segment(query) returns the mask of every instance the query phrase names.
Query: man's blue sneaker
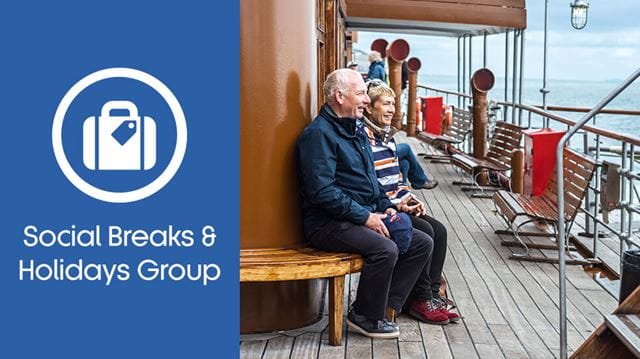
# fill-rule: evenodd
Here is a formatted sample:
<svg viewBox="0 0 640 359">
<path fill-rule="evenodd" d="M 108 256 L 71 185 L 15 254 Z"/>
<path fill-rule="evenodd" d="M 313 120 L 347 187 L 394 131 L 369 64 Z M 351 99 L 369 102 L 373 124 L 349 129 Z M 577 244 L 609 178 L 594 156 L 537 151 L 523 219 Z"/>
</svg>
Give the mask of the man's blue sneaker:
<svg viewBox="0 0 640 359">
<path fill-rule="evenodd" d="M 347 320 L 348 326 L 360 334 L 370 338 L 379 339 L 391 339 L 399 337 L 399 328 L 391 322 L 383 319 L 377 320 L 370 320 L 363 316 L 357 314 L 352 310 L 348 313 Z"/>
</svg>

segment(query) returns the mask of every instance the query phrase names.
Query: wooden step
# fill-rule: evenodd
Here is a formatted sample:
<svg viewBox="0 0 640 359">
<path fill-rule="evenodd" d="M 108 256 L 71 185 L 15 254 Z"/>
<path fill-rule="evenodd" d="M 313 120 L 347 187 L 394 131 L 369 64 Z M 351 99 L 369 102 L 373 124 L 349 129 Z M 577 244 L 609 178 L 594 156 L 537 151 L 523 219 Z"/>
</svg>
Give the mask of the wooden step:
<svg viewBox="0 0 640 359">
<path fill-rule="evenodd" d="M 605 324 L 615 335 L 636 357 L 640 357 L 640 316 L 636 314 L 619 314 L 617 315 L 609 315 L 605 316 Z"/>
</svg>

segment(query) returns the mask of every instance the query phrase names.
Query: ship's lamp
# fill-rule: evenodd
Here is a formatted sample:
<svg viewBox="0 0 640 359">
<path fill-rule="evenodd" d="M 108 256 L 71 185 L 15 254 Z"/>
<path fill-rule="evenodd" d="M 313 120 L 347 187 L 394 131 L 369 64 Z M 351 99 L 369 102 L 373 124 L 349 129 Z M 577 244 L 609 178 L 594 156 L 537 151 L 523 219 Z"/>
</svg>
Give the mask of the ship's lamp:
<svg viewBox="0 0 640 359">
<path fill-rule="evenodd" d="M 588 11 L 589 5 L 586 1 L 582 0 L 575 0 L 571 5 L 570 3 L 571 9 L 571 23 L 574 28 L 579 30 L 584 28 L 586 26 L 588 17 Z"/>
</svg>

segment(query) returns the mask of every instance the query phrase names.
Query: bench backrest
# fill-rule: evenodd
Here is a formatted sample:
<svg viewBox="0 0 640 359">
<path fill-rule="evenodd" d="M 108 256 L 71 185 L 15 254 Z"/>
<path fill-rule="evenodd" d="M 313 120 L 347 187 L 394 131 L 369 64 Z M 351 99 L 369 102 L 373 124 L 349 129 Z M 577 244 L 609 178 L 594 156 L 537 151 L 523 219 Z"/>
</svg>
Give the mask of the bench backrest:
<svg viewBox="0 0 640 359">
<path fill-rule="evenodd" d="M 511 167 L 511 159 L 514 151 L 519 148 L 523 133 L 521 132 L 524 128 L 502 121 L 498 121 L 495 125 L 493 135 L 490 142 L 486 158 L 502 166 L 509 168 Z"/>
<path fill-rule="evenodd" d="M 597 166 L 597 161 L 576 152 L 566 147 L 564 150 L 564 171 L 563 169 L 564 184 L 565 219 L 569 222 L 573 221 L 580 207 L 587 190 L 589 184 Z M 557 172 L 554 165 L 554 170 L 544 194 L 551 202 L 557 206 L 558 193 L 557 192 Z"/>
<path fill-rule="evenodd" d="M 472 120 L 472 114 L 469 112 L 452 106 L 452 122 L 450 126 L 443 134 L 456 140 L 455 142 L 460 143 L 464 141 L 467 134 L 469 134 L 471 130 Z"/>
</svg>

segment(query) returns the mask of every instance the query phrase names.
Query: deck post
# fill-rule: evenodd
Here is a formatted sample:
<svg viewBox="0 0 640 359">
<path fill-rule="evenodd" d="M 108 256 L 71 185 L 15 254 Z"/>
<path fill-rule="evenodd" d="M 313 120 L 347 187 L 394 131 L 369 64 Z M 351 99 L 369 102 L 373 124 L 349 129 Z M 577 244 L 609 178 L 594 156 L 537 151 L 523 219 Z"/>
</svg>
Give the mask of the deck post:
<svg viewBox="0 0 640 359">
<path fill-rule="evenodd" d="M 511 188 L 512 192 L 516 193 L 523 194 L 524 182 L 524 152 L 521 148 L 513 151 L 512 155 L 511 164 L 511 168 L 512 172 L 510 182 L 511 180 Z"/>
<path fill-rule="evenodd" d="M 418 71 L 421 67 L 421 63 L 419 59 L 415 57 L 413 57 L 408 60 L 408 93 L 407 116 L 407 127 L 406 131 L 408 136 L 415 136 L 416 128 L 416 109 L 417 89 L 417 85 Z"/>
</svg>

